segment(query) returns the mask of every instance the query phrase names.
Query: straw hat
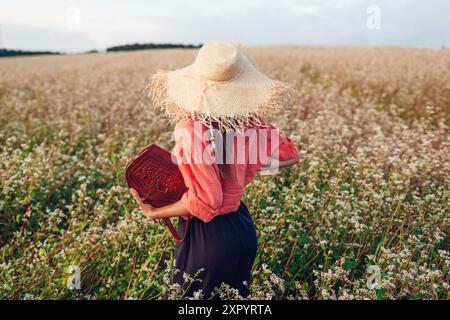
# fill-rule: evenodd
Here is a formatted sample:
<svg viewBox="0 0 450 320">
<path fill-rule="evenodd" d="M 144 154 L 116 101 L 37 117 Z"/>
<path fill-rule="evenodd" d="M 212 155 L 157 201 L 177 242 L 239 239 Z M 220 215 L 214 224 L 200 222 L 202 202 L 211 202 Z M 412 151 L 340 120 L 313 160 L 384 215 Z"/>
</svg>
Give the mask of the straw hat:
<svg viewBox="0 0 450 320">
<path fill-rule="evenodd" d="M 242 45 L 221 41 L 211 41 L 204 45 L 199 51 L 194 63 L 186 67 L 172 71 L 159 70 L 152 78 L 149 95 L 152 99 L 155 107 L 164 110 L 169 119 L 176 121 L 184 119 L 190 119 L 199 120 L 211 129 L 211 122 L 217 122 L 221 130 L 238 130 L 260 124 L 262 116 L 270 115 L 281 106 L 290 90 L 286 83 L 273 80 L 259 71 L 246 54 Z"/>
</svg>

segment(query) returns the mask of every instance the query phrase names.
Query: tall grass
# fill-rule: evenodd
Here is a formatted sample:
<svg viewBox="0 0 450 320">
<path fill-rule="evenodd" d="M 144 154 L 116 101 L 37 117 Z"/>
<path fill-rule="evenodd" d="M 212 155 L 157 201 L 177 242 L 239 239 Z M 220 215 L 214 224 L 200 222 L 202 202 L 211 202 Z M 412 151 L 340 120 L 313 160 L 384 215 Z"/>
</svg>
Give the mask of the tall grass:
<svg viewBox="0 0 450 320">
<path fill-rule="evenodd" d="M 450 52 L 446 50 L 425 50 L 397 48 L 264 47 L 249 50 L 259 67 L 273 77 L 290 82 L 297 91 L 290 104 L 271 120 L 293 137 L 302 153 L 300 164 L 275 176 L 260 176 L 250 185 L 243 199 L 252 213 L 259 237 L 257 258 L 253 269 L 252 298 L 315 299 L 448 299 L 449 241 L 450 140 L 448 127 L 450 118 Z M 167 293 L 179 298 L 179 288 L 168 283 L 174 243 L 163 226 L 146 218 L 138 209 L 125 184 L 123 172 L 126 161 L 139 149 L 152 141 L 170 149 L 172 125 L 152 109 L 144 91 L 151 75 L 159 68 L 175 68 L 190 64 L 197 51 L 176 49 L 123 53 L 2 59 L 0 65 L 0 299 L 76 299 L 99 298 L 156 299 Z M 81 290 L 67 289 L 68 268 L 74 264 L 81 268 Z M 367 285 L 369 265 L 377 265 L 381 271 L 381 286 L 372 290 Z M 225 289 L 222 297 L 233 298 L 233 290 Z"/>
</svg>

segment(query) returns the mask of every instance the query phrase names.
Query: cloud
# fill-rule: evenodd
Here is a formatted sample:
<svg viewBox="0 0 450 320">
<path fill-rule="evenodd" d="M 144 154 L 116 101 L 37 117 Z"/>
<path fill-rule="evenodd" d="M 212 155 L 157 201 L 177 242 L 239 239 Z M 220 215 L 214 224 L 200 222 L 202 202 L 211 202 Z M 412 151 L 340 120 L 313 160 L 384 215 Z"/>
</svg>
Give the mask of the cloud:
<svg viewBox="0 0 450 320">
<path fill-rule="evenodd" d="M 2 25 L 2 34 L 0 47 L 5 47 L 13 49 L 36 50 L 41 51 L 55 51 L 74 52 L 85 51 L 97 48 L 99 44 L 87 34 L 80 31 L 61 28 L 37 27 L 22 25 Z"/>
<path fill-rule="evenodd" d="M 9 1 L 5 3 L 0 14 L 0 21 L 4 22 L 4 41 L 8 46 L 12 45 L 59 50 L 83 50 L 94 47 L 102 49 L 108 46 L 133 42 L 158 42 L 203 43 L 212 39 L 237 40 L 249 45 L 276 44 L 345 45 L 398 45 L 439 47 L 443 45 L 450 45 L 450 21 L 447 16 L 450 9 L 450 2 L 435 0 L 422 1 L 416 0 L 249 0 L 231 2 L 207 0 L 188 1 L 182 0 L 149 1 L 141 0 L 131 0 L 125 4 L 117 0 L 98 0 L 94 2 L 85 0 L 42 0 L 37 4 L 31 3 L 28 12 L 22 11 L 23 0 Z M 78 5 L 81 10 L 82 28 L 77 32 L 64 30 L 66 7 L 70 4 Z M 369 30 L 366 24 L 368 16 L 366 10 L 369 5 L 377 5 L 381 10 L 381 30 Z"/>
</svg>

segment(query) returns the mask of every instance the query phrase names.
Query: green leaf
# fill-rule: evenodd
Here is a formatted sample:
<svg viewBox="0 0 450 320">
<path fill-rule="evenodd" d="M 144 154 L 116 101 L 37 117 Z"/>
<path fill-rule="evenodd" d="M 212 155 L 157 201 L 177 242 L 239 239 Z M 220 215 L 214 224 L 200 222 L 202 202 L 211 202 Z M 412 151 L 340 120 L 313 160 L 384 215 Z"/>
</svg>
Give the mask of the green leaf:
<svg viewBox="0 0 450 320">
<path fill-rule="evenodd" d="M 349 259 L 346 259 L 344 266 L 345 271 L 346 270 L 349 270 L 356 269 L 358 265 L 357 261 Z"/>
<path fill-rule="evenodd" d="M 300 240 L 299 242 L 301 245 L 308 244 L 310 241 L 308 234 L 304 231 L 302 229 L 302 234 L 299 240 Z"/>
<path fill-rule="evenodd" d="M 304 282 L 301 286 L 302 290 L 306 291 L 306 293 L 309 289 L 309 284 L 306 282 Z"/>
<path fill-rule="evenodd" d="M 383 298 L 383 296 L 386 290 L 383 288 L 376 288 L 373 290 L 375 290 L 377 298 L 377 300 L 382 300 Z"/>
</svg>

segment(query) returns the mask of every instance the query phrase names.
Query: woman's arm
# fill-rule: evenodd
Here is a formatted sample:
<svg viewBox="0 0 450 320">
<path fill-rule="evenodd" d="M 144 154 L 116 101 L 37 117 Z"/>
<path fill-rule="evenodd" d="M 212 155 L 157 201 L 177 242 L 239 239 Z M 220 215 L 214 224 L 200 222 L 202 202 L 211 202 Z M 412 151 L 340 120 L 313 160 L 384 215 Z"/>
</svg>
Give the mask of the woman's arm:
<svg viewBox="0 0 450 320">
<path fill-rule="evenodd" d="M 286 167 L 291 166 L 298 163 L 300 159 L 300 153 L 296 145 L 293 140 L 287 137 L 286 134 L 271 124 L 270 126 L 273 131 L 271 131 L 271 138 L 274 131 L 278 136 L 278 138 L 270 141 L 269 161 L 262 167 L 261 171 L 271 171 Z"/>
<path fill-rule="evenodd" d="M 174 217 L 181 216 L 189 216 L 190 212 L 186 209 L 184 203 L 180 200 L 172 204 L 167 205 L 159 208 L 155 208 L 148 204 L 145 204 L 140 197 L 135 189 L 131 189 L 131 193 L 132 195 L 138 203 L 141 208 L 146 216 L 153 219 L 157 219 Z"/>
</svg>

